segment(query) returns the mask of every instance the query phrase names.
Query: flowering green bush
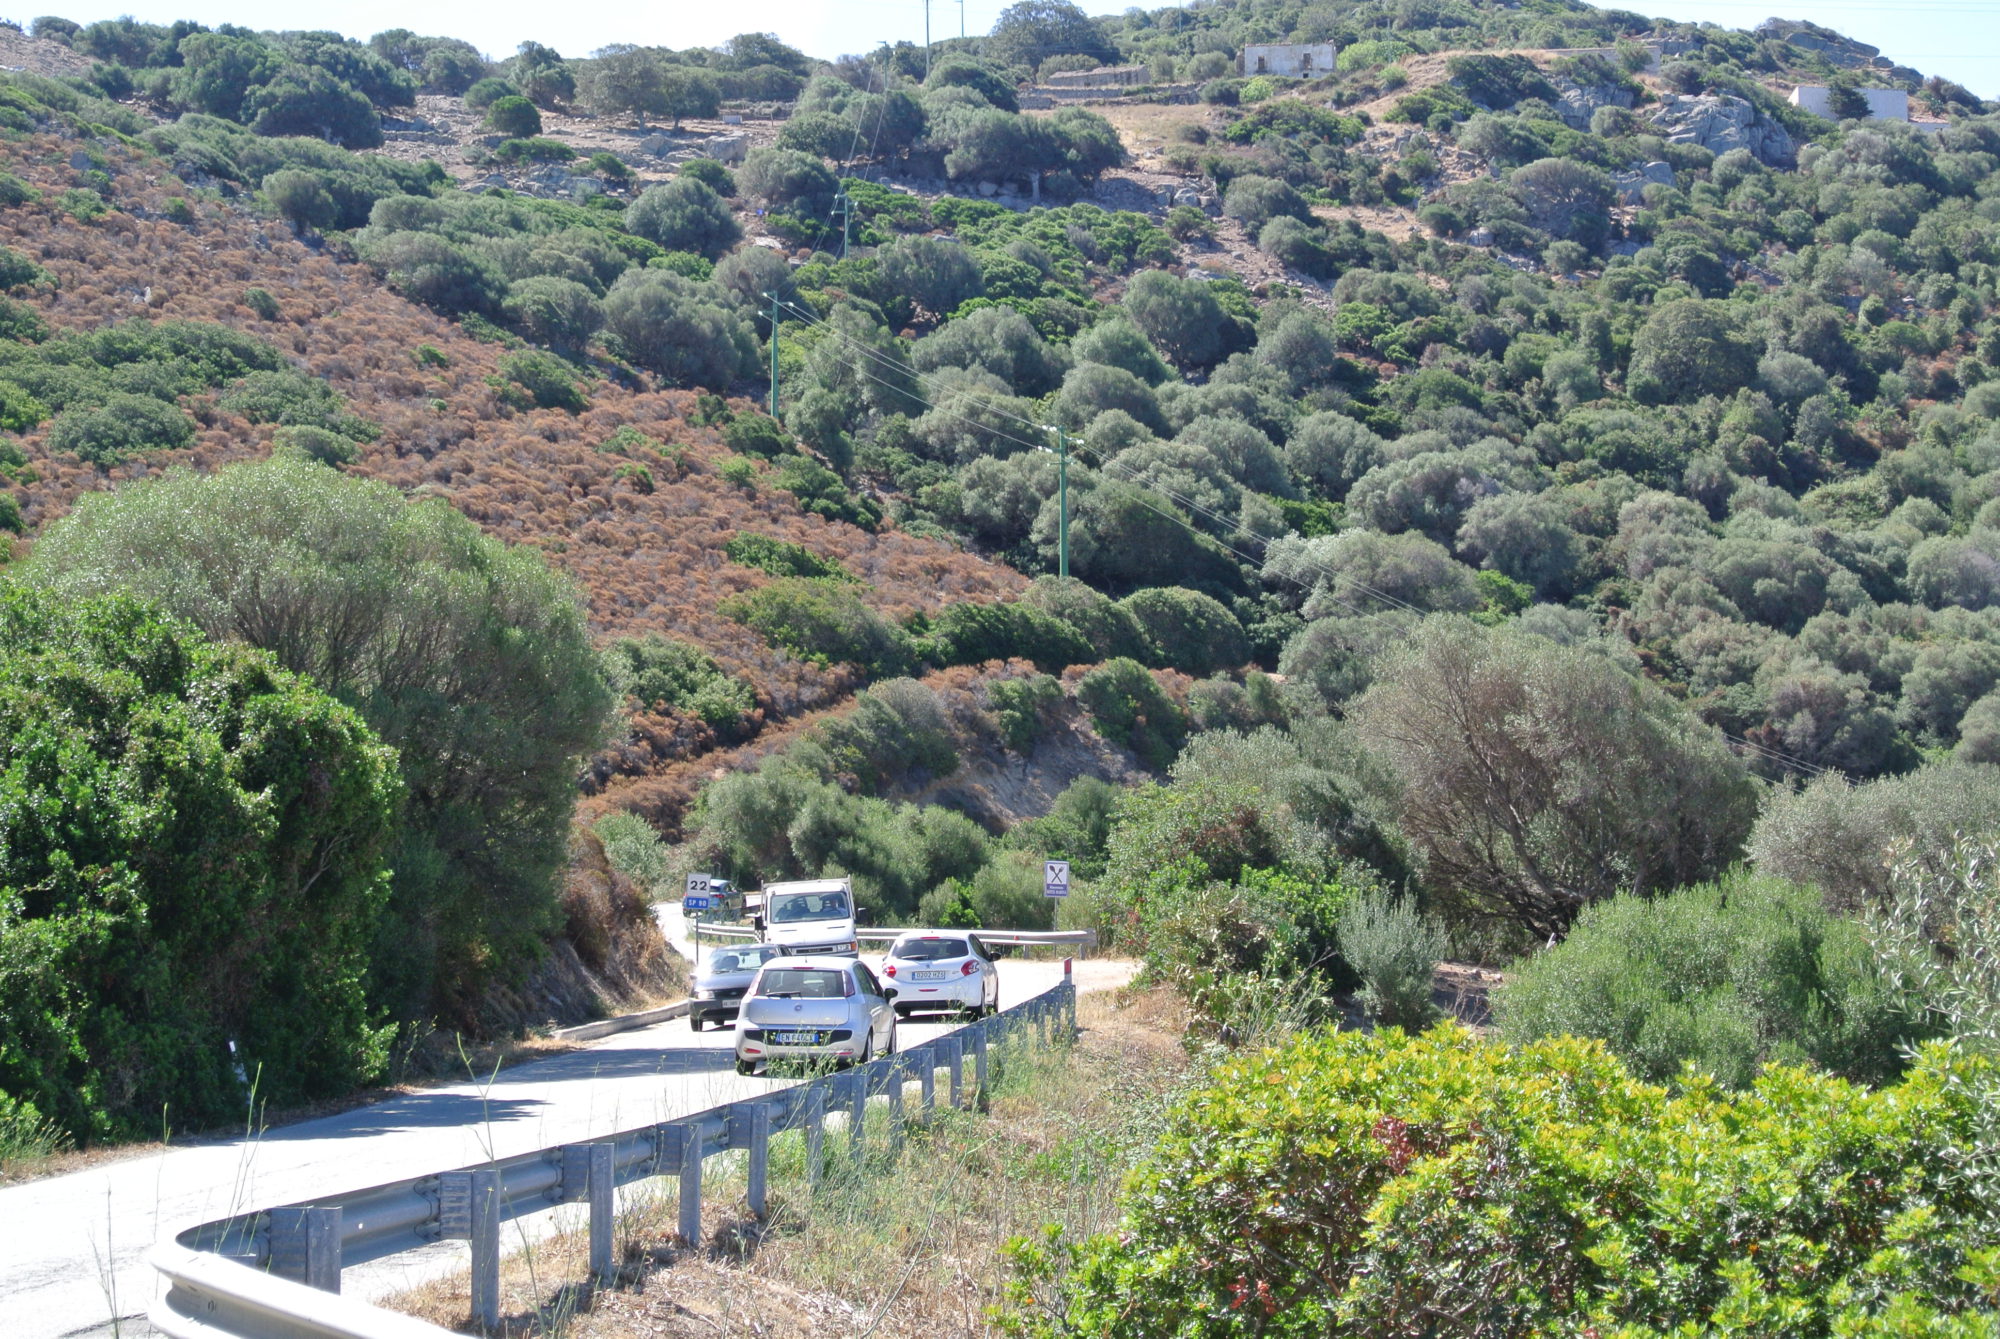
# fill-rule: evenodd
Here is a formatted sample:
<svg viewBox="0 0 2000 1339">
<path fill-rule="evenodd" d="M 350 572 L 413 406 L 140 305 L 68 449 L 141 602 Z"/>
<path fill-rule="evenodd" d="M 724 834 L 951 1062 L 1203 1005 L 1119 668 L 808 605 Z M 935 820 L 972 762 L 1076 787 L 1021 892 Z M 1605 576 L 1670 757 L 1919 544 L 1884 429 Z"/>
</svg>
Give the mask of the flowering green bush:
<svg viewBox="0 0 2000 1339">
<path fill-rule="evenodd" d="M 1119 1232 L 1071 1244 L 1058 1232 L 1010 1247 L 1020 1269 L 1003 1326 L 1018 1335 L 1213 1336 L 1731 1335 L 1994 1334 L 2000 1319 L 2000 1252 L 1978 1234 L 1979 1195 L 1959 1174 L 1959 1156 L 1978 1115 L 1966 1078 L 1991 1066 L 1942 1044 L 1926 1047 L 1899 1086 L 1873 1091 L 1801 1069 L 1771 1068 L 1742 1095 L 1697 1080 L 1674 1092 L 1634 1080 L 1602 1044 L 1565 1038 L 1512 1049 L 1445 1025 L 1420 1035 L 1317 1032 L 1223 1068 L 1173 1113 L 1158 1148 L 1129 1184 Z"/>
</svg>

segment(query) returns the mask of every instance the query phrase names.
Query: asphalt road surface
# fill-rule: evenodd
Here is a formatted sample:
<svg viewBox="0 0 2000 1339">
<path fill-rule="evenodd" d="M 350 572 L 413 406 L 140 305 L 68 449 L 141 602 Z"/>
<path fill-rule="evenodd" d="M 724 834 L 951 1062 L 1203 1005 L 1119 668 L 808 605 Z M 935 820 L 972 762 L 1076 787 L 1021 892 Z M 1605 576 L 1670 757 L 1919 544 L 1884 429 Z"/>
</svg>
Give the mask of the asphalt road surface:
<svg viewBox="0 0 2000 1339">
<path fill-rule="evenodd" d="M 4 1332 L 13 1339 L 37 1339 L 118 1333 L 124 1339 L 151 1333 L 141 1319 L 155 1294 L 155 1276 L 142 1259 L 147 1246 L 190 1225 L 230 1214 L 440 1171 L 679 1117 L 776 1088 L 789 1081 L 736 1075 L 730 1031 L 691 1031 L 684 1019 L 603 1038 L 584 1050 L 243 1138 L 191 1144 L 0 1190 L 0 1298 L 5 1298 Z M 343 1293 L 377 1298 L 461 1265 L 464 1243 L 447 1243 L 344 1273 Z M 1002 1006 L 1033 997 L 1060 981 L 1059 962 L 1002 962 Z M 1079 989 L 1113 987 L 1130 976 L 1129 963 L 1079 962 Z M 954 1023 L 899 1023 L 899 1041 L 917 1042 L 950 1030 Z M 662 921 L 678 922 L 676 907 Z"/>
</svg>

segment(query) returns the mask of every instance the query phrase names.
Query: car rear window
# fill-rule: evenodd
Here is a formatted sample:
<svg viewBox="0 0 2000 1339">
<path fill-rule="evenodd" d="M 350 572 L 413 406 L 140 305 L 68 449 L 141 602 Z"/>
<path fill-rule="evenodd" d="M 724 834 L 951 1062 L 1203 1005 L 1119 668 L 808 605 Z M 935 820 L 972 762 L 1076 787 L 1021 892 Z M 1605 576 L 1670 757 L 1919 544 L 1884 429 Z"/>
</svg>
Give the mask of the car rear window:
<svg viewBox="0 0 2000 1339">
<path fill-rule="evenodd" d="M 714 949 L 708 955 L 705 966 L 706 971 L 718 974 L 754 971 L 774 954 L 764 945 Z"/>
<path fill-rule="evenodd" d="M 926 937 L 900 941 L 893 948 L 890 956 L 905 961 L 932 961 L 965 957 L 970 953 L 965 939 Z"/>
<path fill-rule="evenodd" d="M 851 980 L 846 972 L 836 969 L 780 968 L 766 970 L 759 982 L 756 993 L 763 997 L 824 999 L 845 997 L 851 991 Z"/>
</svg>

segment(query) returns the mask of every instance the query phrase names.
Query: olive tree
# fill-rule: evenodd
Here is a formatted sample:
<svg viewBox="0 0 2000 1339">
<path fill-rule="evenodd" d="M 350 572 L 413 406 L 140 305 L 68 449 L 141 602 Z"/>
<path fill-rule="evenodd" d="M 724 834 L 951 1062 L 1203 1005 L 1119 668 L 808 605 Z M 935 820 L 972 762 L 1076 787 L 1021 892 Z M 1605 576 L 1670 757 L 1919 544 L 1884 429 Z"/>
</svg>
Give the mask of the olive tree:
<svg viewBox="0 0 2000 1339">
<path fill-rule="evenodd" d="M 732 308 L 718 288 L 663 271 L 633 269 L 620 276 L 604 300 L 605 328 L 619 337 L 632 359 L 677 386 L 725 390 L 756 358 L 756 341 L 746 321 Z"/>
<path fill-rule="evenodd" d="M 663 185 L 652 187 L 641 193 L 626 210 L 624 221 L 627 230 L 668 250 L 693 252 L 713 259 L 727 252 L 741 237 L 741 232 L 724 200 L 705 183 L 684 174 Z"/>
<path fill-rule="evenodd" d="M 1722 739 L 1663 692 L 1582 648 L 1479 626 L 1464 618 L 1428 619 L 1378 667 L 1376 682 L 1349 711 L 1359 737 L 1393 775 L 1392 795 L 1401 831 L 1420 855 L 1424 880 L 1441 903 L 1472 919 L 1511 921 L 1538 937 L 1561 936 L 1582 908 L 1620 893 L 1648 894 L 1713 877 L 1739 857 L 1757 811 L 1756 785 Z"/>
</svg>

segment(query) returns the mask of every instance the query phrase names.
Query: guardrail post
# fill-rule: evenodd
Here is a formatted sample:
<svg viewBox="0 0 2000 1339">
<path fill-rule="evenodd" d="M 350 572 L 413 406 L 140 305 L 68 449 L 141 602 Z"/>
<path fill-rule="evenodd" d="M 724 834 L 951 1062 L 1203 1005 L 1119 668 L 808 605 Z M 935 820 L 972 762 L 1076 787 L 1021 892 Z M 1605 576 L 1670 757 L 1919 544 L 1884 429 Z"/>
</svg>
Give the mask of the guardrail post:
<svg viewBox="0 0 2000 1339">
<path fill-rule="evenodd" d="M 804 1098 L 804 1110 L 807 1184 L 809 1191 L 817 1186 L 822 1171 L 821 1164 L 824 1146 L 824 1122 L 826 1110 L 827 1087 L 819 1082 L 814 1082 L 807 1088 Z"/>
<path fill-rule="evenodd" d="M 299 1206 L 272 1210 L 270 1216 L 270 1261 L 272 1272 L 319 1290 L 334 1293 L 340 1292 L 342 1210 L 338 1207 Z"/>
<path fill-rule="evenodd" d="M 849 1130 L 851 1157 L 858 1164 L 865 1156 L 865 1122 L 868 1091 L 868 1076 L 865 1070 L 857 1068 L 842 1076 L 848 1086 L 846 1097 L 849 1107 Z"/>
<path fill-rule="evenodd" d="M 499 1323 L 499 1280 L 500 1176 L 496 1170 L 483 1169 L 471 1173 L 470 1269 L 472 1319 L 483 1328 L 492 1329 Z"/>
<path fill-rule="evenodd" d="M 963 1073 L 963 1058 L 964 1046 L 962 1034 L 953 1033 L 939 1040 L 949 1074 L 949 1098 L 951 1106 L 956 1110 L 964 1105 Z"/>
<path fill-rule="evenodd" d="M 608 1279 L 613 1273 L 614 1221 L 614 1142 L 600 1142 L 588 1146 L 589 1264 L 591 1272 L 600 1279 Z"/>
<path fill-rule="evenodd" d="M 989 1059 L 989 1030 L 983 1021 L 974 1031 L 974 1064 L 975 1104 L 977 1109 L 983 1112 L 988 1109 Z"/>
<path fill-rule="evenodd" d="M 1049 1030 L 1049 1011 L 1044 1000 L 1038 1000 L 1033 1011 L 1036 1030 L 1036 1046 L 1043 1051 L 1048 1048 L 1050 1039 Z"/>
<path fill-rule="evenodd" d="M 903 1075 L 901 1058 L 891 1056 L 884 1061 L 889 1122 L 888 1131 L 889 1151 L 892 1159 L 899 1157 L 903 1144 Z"/>
<path fill-rule="evenodd" d="M 704 1131 L 699 1120 L 680 1123 L 676 1128 L 681 1131 L 678 1202 L 678 1233 L 690 1248 L 698 1248 L 701 1240 L 701 1207 Z"/>
<path fill-rule="evenodd" d="M 1066 1024 L 1066 1042 L 1073 1044 L 1079 1034 L 1077 1023 L 1077 992 L 1073 972 L 1073 959 L 1065 958 L 1064 963 L 1063 986 L 1063 1005 Z"/>
<path fill-rule="evenodd" d="M 769 1158 L 770 1109 L 764 1102 L 737 1104 L 727 1115 L 727 1144 L 732 1149 L 745 1149 L 748 1153 L 747 1187 L 746 1196 L 751 1214 L 761 1219 L 765 1213 Z"/>
<path fill-rule="evenodd" d="M 923 1053 L 923 1061 L 919 1069 L 920 1097 L 923 1121 L 929 1123 L 935 1115 L 935 1055 L 927 1051 Z"/>
</svg>

